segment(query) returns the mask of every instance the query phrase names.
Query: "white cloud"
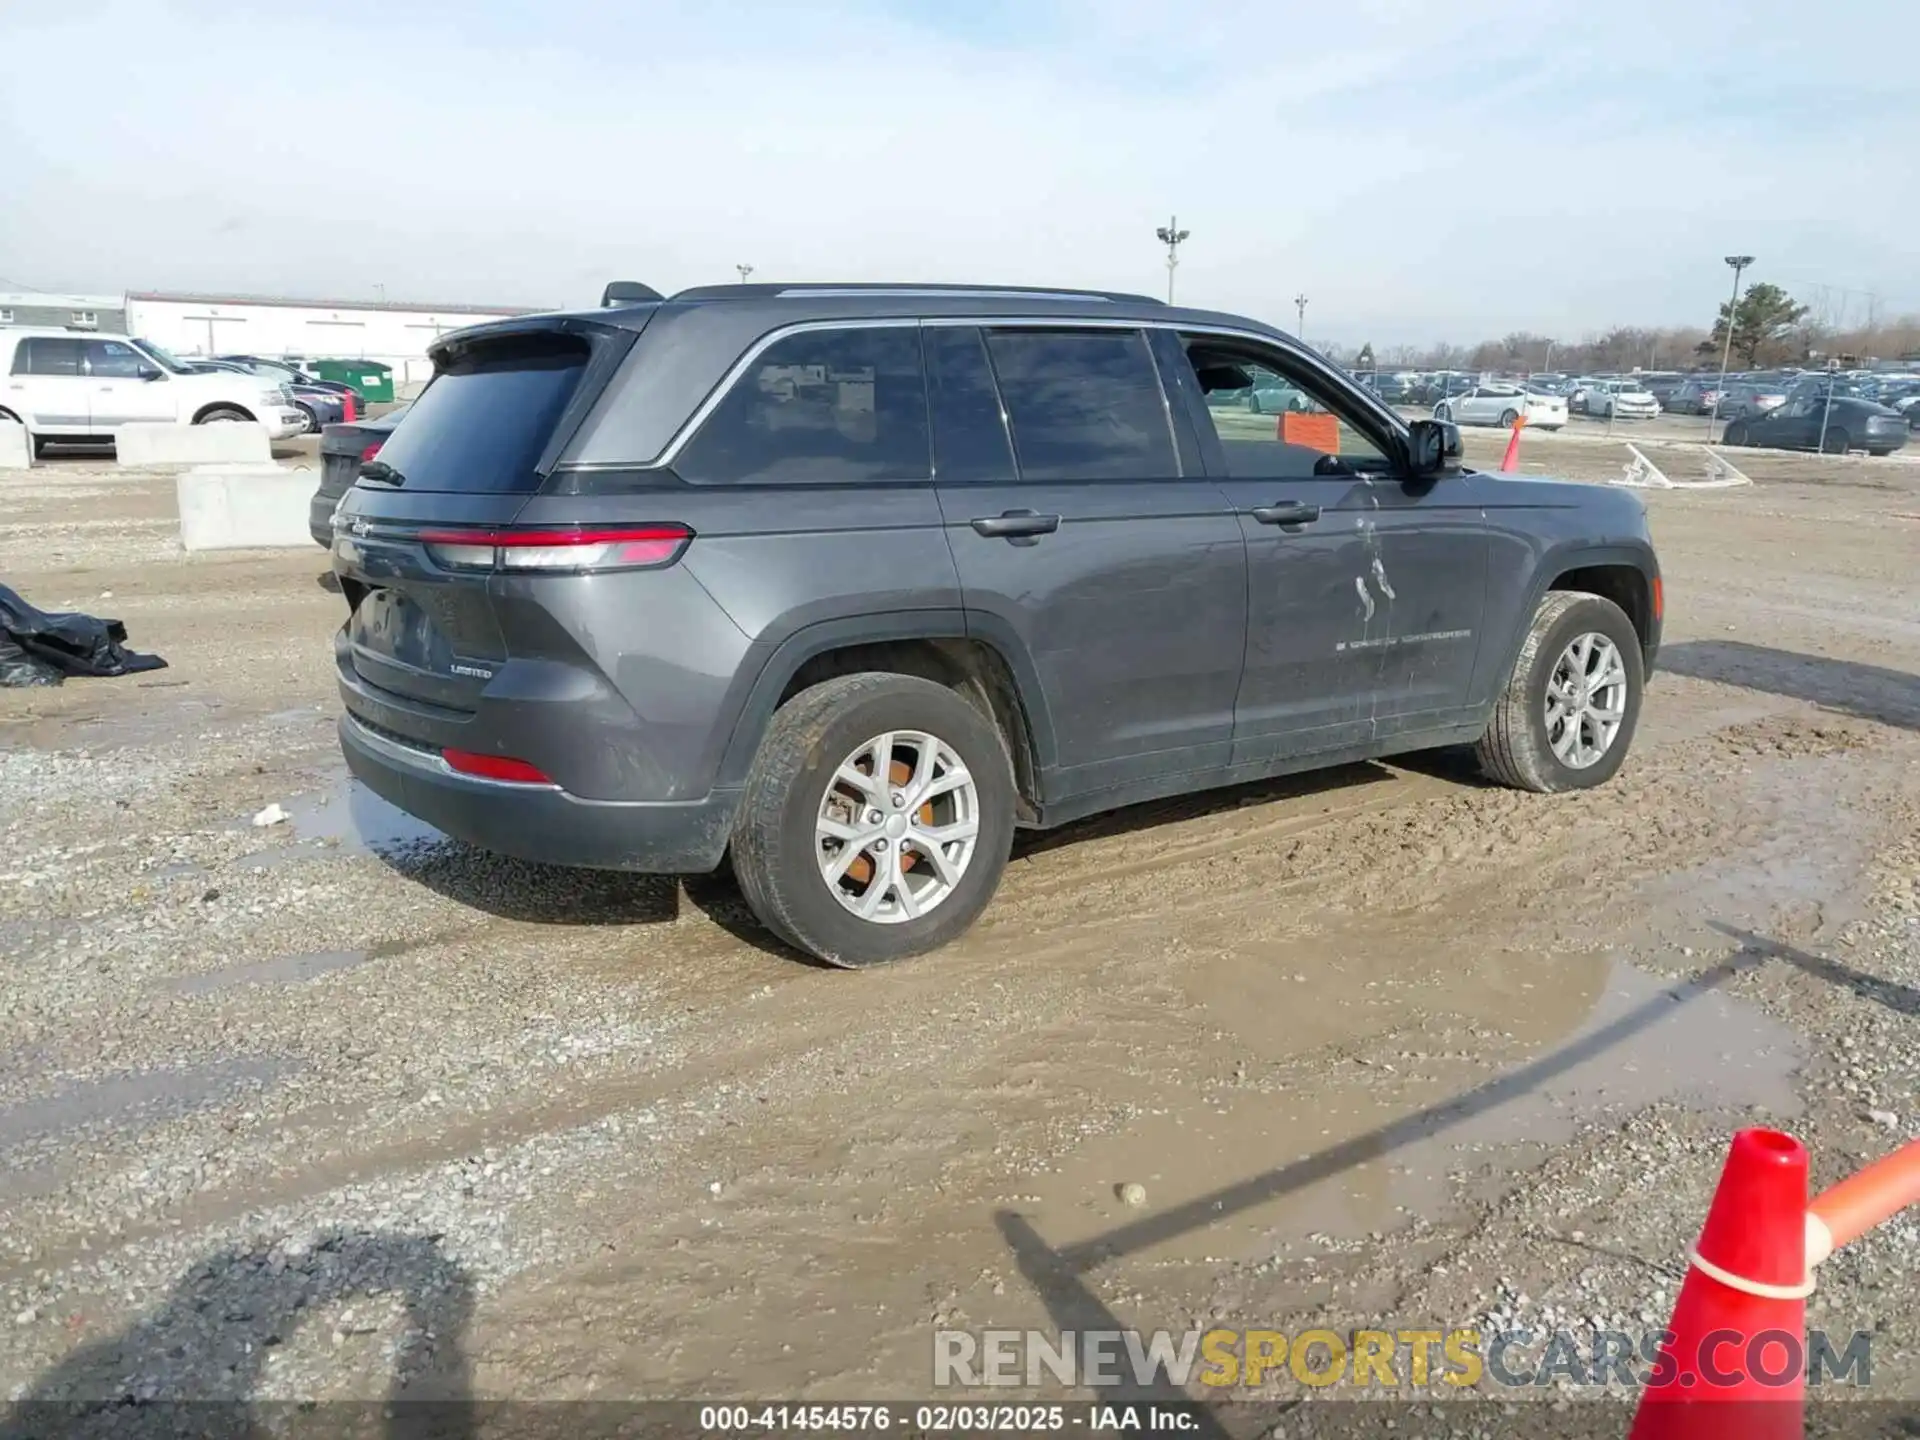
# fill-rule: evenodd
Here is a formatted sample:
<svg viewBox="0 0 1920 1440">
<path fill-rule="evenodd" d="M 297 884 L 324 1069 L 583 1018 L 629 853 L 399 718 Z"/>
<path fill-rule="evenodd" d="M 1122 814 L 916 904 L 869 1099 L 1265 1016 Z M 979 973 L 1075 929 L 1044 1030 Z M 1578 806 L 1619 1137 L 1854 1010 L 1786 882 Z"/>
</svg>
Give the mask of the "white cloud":
<svg viewBox="0 0 1920 1440">
<path fill-rule="evenodd" d="M 1309 293 L 1308 333 L 1355 339 L 1467 338 L 1523 327 L 1564 335 L 1616 321 L 1705 320 L 1720 297 L 1723 252 L 1743 248 L 1783 273 L 1902 296 L 1920 204 L 1902 178 L 1920 117 L 1920 97 L 1868 57 L 1913 54 L 1920 24 L 1903 0 L 1854 7 L 1846 23 L 1804 4 L 1367 3 L 1332 6 L 1229 0 L 1188 8 L 1136 0 L 1060 0 L 953 8 L 929 0 L 611 4 L 418 0 L 394 23 L 323 22 L 235 2 L 126 3 L 0 13 L 0 51 L 48 60 L 12 68 L 0 105 L 9 204 L 0 213 L 0 275 L 49 288 L 187 288 L 585 304 L 608 277 L 639 278 L 664 288 L 729 279 L 744 261 L 762 278 L 953 279 L 1158 289 L 1165 281 L 1152 231 L 1173 210 L 1193 232 L 1179 274 L 1181 299 L 1291 322 L 1293 293 Z"/>
</svg>

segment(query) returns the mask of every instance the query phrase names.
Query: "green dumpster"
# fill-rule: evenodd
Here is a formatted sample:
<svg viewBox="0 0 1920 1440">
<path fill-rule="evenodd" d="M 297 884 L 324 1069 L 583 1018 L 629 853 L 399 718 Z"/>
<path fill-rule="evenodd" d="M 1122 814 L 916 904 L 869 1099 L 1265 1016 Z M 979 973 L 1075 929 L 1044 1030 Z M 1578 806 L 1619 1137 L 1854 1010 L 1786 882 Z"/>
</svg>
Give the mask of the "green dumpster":
<svg viewBox="0 0 1920 1440">
<path fill-rule="evenodd" d="M 307 363 L 305 368 L 318 378 L 352 386 L 368 403 L 392 403 L 395 399 L 392 366 L 372 360 L 318 359 Z"/>
</svg>

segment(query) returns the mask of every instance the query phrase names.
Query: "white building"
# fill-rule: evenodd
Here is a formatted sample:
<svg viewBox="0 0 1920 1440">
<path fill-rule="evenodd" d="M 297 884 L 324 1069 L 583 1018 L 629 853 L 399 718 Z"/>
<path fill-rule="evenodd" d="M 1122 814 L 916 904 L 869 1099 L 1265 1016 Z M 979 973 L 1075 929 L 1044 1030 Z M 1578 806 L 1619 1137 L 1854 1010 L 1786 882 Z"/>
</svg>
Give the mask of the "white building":
<svg viewBox="0 0 1920 1440">
<path fill-rule="evenodd" d="M 244 354 L 266 358 L 378 360 L 392 366 L 396 385 L 429 378 L 432 367 L 425 350 L 439 335 L 474 324 L 539 311 L 516 307 L 293 299 L 235 295 L 129 292 L 125 304 L 126 331 L 181 356 Z"/>
</svg>

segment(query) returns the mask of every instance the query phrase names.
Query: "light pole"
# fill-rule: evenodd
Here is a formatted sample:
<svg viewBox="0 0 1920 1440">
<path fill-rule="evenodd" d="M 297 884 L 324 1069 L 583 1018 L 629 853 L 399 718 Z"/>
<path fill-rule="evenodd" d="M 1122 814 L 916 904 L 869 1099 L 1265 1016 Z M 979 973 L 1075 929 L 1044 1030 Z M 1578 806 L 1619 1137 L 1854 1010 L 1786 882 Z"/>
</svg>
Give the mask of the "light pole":
<svg viewBox="0 0 1920 1440">
<path fill-rule="evenodd" d="M 1719 379 L 1708 418 L 1707 443 L 1712 444 L 1729 362 L 1732 336 L 1740 293 L 1739 284 L 1742 271 L 1754 262 L 1755 257 L 1748 255 L 1732 255 L 1725 257 L 1725 262 L 1734 272 L 1732 296 L 1728 310 Z"/>
<path fill-rule="evenodd" d="M 1826 364 L 1826 381 L 1823 413 L 1817 449 L 1817 453 L 1824 454 L 1833 395 L 1840 363 L 1837 357 L 1830 357 Z"/>
<path fill-rule="evenodd" d="M 1156 229 L 1157 239 L 1167 247 L 1167 266 L 1168 276 L 1167 295 L 1169 305 L 1173 302 L 1174 294 L 1175 271 L 1178 264 L 1178 247 L 1190 236 L 1190 231 L 1178 228 L 1177 215 L 1170 217 L 1169 225 Z"/>
<path fill-rule="evenodd" d="M 1296 338 L 1304 342 L 1304 315 L 1309 297 L 1303 293 L 1299 293 L 1294 298 L 1297 314 L 1297 323 Z"/>
<path fill-rule="evenodd" d="M 1552 372 L 1552 367 L 1551 362 L 1552 358 L 1552 354 L 1555 342 L 1550 339 L 1546 341 L 1545 357 L 1542 368 L 1544 372 Z"/>
<path fill-rule="evenodd" d="M 740 283 L 746 284 L 750 275 L 753 271 L 754 267 L 750 264 L 739 264 L 734 267 L 740 276 Z"/>
</svg>

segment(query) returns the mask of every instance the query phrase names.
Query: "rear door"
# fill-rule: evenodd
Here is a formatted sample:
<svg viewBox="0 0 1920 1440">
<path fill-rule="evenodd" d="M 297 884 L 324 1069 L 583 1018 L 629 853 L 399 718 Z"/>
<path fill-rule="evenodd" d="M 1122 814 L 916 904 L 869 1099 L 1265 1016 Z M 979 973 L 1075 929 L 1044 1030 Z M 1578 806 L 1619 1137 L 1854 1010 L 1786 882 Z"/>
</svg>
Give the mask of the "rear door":
<svg viewBox="0 0 1920 1440">
<path fill-rule="evenodd" d="M 511 523 L 542 483 L 541 464 L 558 430 L 591 386 L 584 377 L 610 362 L 601 350 L 624 341 L 578 328 L 513 333 L 477 340 L 453 353 L 343 500 L 335 521 L 333 558 L 351 613 L 335 644 L 342 675 L 373 723 L 408 734 L 407 710 L 444 720 L 469 713 L 506 651 L 489 591 L 490 577 L 440 564 L 421 537 L 448 530 L 479 529 Z"/>
<path fill-rule="evenodd" d="M 1247 609 L 1245 543 L 1225 496 L 1204 472 L 1193 431 L 1169 407 L 1153 352 L 1142 330 L 1120 327 L 951 325 L 929 322 L 924 330 L 933 402 L 938 495 L 972 633 L 1032 662 L 1048 714 L 1038 736 L 1048 801 L 1225 767 L 1231 754 L 1234 702 L 1244 660 Z"/>
<path fill-rule="evenodd" d="M 19 341 L 7 382 L 10 407 L 26 415 L 29 428 L 40 434 L 83 435 L 91 434 L 91 388 L 82 365 L 83 341 L 74 338 L 31 336 Z"/>
</svg>

